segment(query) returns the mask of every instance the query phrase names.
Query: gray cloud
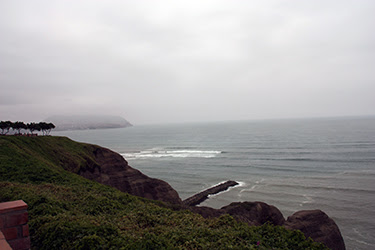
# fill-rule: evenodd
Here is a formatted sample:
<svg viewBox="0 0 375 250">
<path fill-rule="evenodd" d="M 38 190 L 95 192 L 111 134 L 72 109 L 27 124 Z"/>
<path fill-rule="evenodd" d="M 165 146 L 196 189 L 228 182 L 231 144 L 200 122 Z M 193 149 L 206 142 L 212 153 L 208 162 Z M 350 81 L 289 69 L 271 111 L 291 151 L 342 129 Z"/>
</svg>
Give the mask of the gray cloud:
<svg viewBox="0 0 375 250">
<path fill-rule="evenodd" d="M 375 66 L 375 35 L 373 31 L 375 2 L 363 0 L 357 1 L 250 1 L 164 1 L 44 1 L 1 1 L 0 6 L 0 109 L 1 119 L 39 120 L 53 114 L 88 114 L 103 113 L 123 116 L 135 124 L 169 122 L 322 116 L 351 115 L 373 115 L 375 86 L 373 70 Z"/>
</svg>

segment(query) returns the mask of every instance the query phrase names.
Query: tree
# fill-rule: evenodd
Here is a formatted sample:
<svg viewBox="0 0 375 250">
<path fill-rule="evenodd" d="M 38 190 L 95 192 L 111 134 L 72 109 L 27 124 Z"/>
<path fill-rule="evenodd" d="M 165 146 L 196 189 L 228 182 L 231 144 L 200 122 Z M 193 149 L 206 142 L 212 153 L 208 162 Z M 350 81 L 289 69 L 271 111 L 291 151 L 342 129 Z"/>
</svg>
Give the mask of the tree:
<svg viewBox="0 0 375 250">
<path fill-rule="evenodd" d="M 52 123 L 48 123 L 47 126 L 48 127 L 47 131 L 47 135 L 49 135 L 51 131 L 51 130 L 55 128 L 55 125 Z"/>
<path fill-rule="evenodd" d="M 43 122 L 41 122 L 38 124 L 43 134 L 44 136 L 45 134 L 46 129 L 47 131 L 47 123 Z"/>
<path fill-rule="evenodd" d="M 1 135 L 6 135 L 9 131 L 12 126 L 13 123 L 10 121 L 1 121 L 0 124 L 0 128 L 2 131 L 1 130 Z"/>
<path fill-rule="evenodd" d="M 2 135 L 6 135 L 9 131 L 12 128 L 16 135 L 21 134 L 21 130 L 23 129 L 28 130 L 32 133 L 31 134 L 35 131 L 42 131 L 43 135 L 49 135 L 51 131 L 51 130 L 55 128 L 55 124 L 51 123 L 42 122 L 36 123 L 33 122 L 25 124 L 24 122 L 19 121 L 12 123 L 14 122 L 8 121 L 0 121 L 1 136 Z"/>
<path fill-rule="evenodd" d="M 37 125 L 36 123 L 32 122 L 27 124 L 27 128 L 31 133 L 32 135 L 34 131 L 37 130 L 38 130 Z M 39 130 L 40 132 L 40 129 Z"/>
<path fill-rule="evenodd" d="M 27 127 L 25 123 L 18 121 L 12 124 L 12 129 L 17 131 L 16 135 L 17 134 L 21 134 L 21 130 L 23 129 L 27 129 Z"/>
<path fill-rule="evenodd" d="M 55 125 L 52 123 L 40 122 L 39 124 L 41 131 L 42 129 L 43 135 L 49 135 L 49 134 L 54 127 L 55 129 Z"/>
<path fill-rule="evenodd" d="M 39 132 L 40 130 L 41 132 L 41 127 L 39 123 L 36 123 L 35 126 L 35 130 Z"/>
</svg>

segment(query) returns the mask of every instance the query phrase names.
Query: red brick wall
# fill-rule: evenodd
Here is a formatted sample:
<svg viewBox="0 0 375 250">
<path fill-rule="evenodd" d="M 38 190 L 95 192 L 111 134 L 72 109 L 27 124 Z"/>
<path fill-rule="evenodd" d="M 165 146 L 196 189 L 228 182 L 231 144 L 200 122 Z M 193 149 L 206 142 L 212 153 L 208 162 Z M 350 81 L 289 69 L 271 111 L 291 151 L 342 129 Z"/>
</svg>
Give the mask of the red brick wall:
<svg viewBox="0 0 375 250">
<path fill-rule="evenodd" d="M 8 243 L 12 249 L 17 250 L 21 250 L 30 249 L 30 244 L 29 229 L 27 224 L 28 220 L 27 204 L 21 200 L 17 200 L 19 201 L 15 201 L 0 203 L 0 230 Z M 0 244 L 0 249 L 3 249 L 1 245 Z M 0 241 L 4 243 L 4 241 Z"/>
<path fill-rule="evenodd" d="M 11 248 L 5 238 L 5 237 L 1 231 L 0 232 L 0 249 L 3 250 L 11 250 Z"/>
</svg>

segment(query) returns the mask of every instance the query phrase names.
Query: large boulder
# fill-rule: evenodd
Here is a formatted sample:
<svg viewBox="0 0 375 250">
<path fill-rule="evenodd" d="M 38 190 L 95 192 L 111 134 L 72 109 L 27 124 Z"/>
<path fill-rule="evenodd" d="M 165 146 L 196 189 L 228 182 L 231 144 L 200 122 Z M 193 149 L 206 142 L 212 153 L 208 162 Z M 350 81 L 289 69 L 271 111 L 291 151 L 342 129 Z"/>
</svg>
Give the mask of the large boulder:
<svg viewBox="0 0 375 250">
<path fill-rule="evenodd" d="M 139 171 L 129 166 L 126 160 L 120 155 L 108 149 L 100 147 L 96 147 L 93 149 L 94 161 L 86 159 L 87 166 L 81 168 L 78 174 L 88 179 L 93 180 L 106 185 L 114 187 L 121 191 L 134 195 L 150 199 L 157 200 L 174 204 L 181 204 L 182 202 L 178 194 L 167 182 L 157 179 L 148 177 Z"/>
<path fill-rule="evenodd" d="M 257 226 L 262 225 L 267 222 L 268 222 L 274 225 L 284 225 L 285 220 L 281 212 L 276 207 L 267 204 L 263 202 L 236 202 L 221 208 L 222 211 L 231 215 L 238 220 L 248 223 L 249 225 L 253 225 Z"/>
<path fill-rule="evenodd" d="M 262 202 L 235 202 L 220 209 L 220 211 L 231 215 L 238 220 L 249 224 L 250 225 L 258 226 L 268 222 L 274 225 L 281 225 L 290 230 L 300 230 L 307 238 L 311 237 L 314 241 L 323 243 L 328 247 L 334 250 L 345 250 L 345 244 L 340 231 L 336 223 L 326 214 L 320 210 L 306 210 L 297 212 L 290 216 L 285 220 L 281 212 L 275 207 Z M 221 214 L 205 209 L 201 211 L 195 211 L 206 217 L 214 217 Z"/>
<path fill-rule="evenodd" d="M 341 250 L 345 249 L 345 244 L 339 229 L 335 222 L 326 214 L 320 210 L 302 210 L 304 211 L 299 211 L 288 217 L 288 218 L 284 225 L 287 229 L 298 230 L 302 231 L 306 237 L 311 237 L 315 241 L 324 243 L 328 247 L 334 250 Z"/>
</svg>

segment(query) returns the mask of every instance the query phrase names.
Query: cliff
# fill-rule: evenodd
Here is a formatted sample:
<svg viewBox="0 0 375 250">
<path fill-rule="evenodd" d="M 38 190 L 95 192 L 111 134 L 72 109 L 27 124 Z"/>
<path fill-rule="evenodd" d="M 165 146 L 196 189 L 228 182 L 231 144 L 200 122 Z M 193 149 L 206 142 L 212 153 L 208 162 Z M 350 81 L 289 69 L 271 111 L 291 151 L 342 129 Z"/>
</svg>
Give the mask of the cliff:
<svg viewBox="0 0 375 250">
<path fill-rule="evenodd" d="M 201 207 L 189 207 L 182 205 L 177 193 L 166 182 L 151 178 L 130 167 L 122 157 L 113 151 L 94 145 L 74 142 L 64 137 L 25 137 L 4 136 L 0 138 L 0 202 L 22 199 L 29 205 L 30 221 L 30 232 L 33 249 L 65 249 L 80 248 L 93 249 L 99 246 L 104 249 L 113 248 L 183 248 L 187 249 L 198 248 L 224 249 L 230 247 L 244 249 L 259 246 L 265 249 L 289 248 L 298 249 L 326 249 L 323 245 L 307 240 L 300 231 L 291 231 L 273 225 L 280 225 L 269 221 L 286 221 L 278 216 L 274 208 L 268 209 L 266 204 L 261 206 L 248 204 L 232 204 L 219 210 Z M 298 214 L 294 218 L 288 219 L 290 228 L 294 228 L 303 217 L 301 231 L 304 230 L 306 214 Z M 254 218 L 260 218 L 258 226 L 253 227 Z M 237 222 L 232 218 L 248 222 L 247 224 Z M 172 207 L 159 201 L 175 204 Z M 316 225 L 320 224 L 313 220 Z M 196 214 L 201 213 L 203 217 Z"/>
<path fill-rule="evenodd" d="M 79 169 L 78 174 L 88 179 L 93 180 L 106 185 L 114 187 L 119 190 L 130 194 L 154 200 L 158 200 L 174 204 L 181 204 L 181 200 L 178 194 L 167 182 L 157 179 L 148 177 L 139 171 L 129 166 L 126 160 L 120 155 L 108 149 L 100 147 L 94 146 L 90 151 L 94 160 L 94 163 L 88 161 L 86 166 Z"/>
<path fill-rule="evenodd" d="M 139 171 L 129 166 L 125 159 L 120 155 L 108 149 L 95 145 L 75 142 L 65 137 L 36 137 L 32 139 L 21 138 L 15 138 L 11 136 L 1 137 L 16 144 L 11 145 L 19 147 L 31 156 L 34 156 L 32 160 L 36 161 L 41 160 L 45 161 L 48 160 L 54 168 L 60 168 L 82 176 L 88 179 L 93 180 L 106 185 L 114 187 L 123 192 L 150 199 L 179 204 L 182 202 L 178 194 L 167 182 L 157 179 L 148 177 Z M 33 180 L 40 178 L 39 176 L 28 175 L 23 177 Z M 14 178 L 14 176 L 9 176 L 9 178 Z"/>
</svg>

